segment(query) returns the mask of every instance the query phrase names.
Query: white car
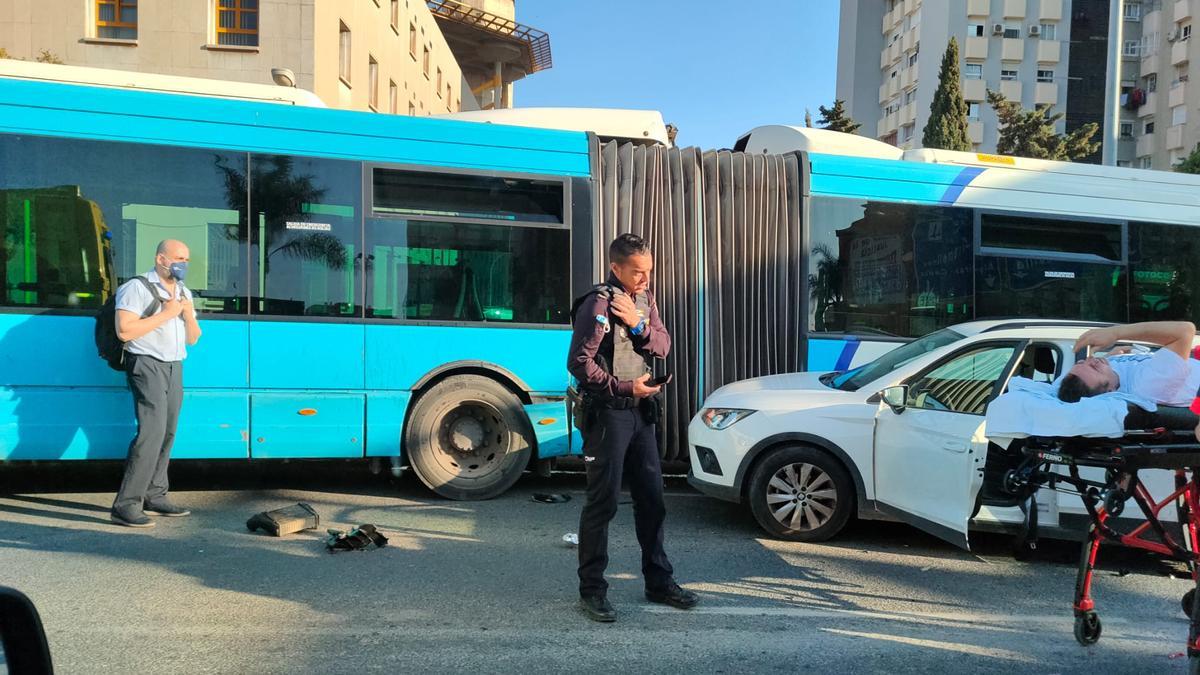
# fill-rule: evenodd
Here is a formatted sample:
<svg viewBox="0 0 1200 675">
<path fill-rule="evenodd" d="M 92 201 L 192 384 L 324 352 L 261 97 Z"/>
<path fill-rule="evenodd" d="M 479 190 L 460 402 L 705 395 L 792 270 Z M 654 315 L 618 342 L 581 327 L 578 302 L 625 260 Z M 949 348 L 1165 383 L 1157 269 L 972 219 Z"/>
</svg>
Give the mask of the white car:
<svg viewBox="0 0 1200 675">
<path fill-rule="evenodd" d="M 704 494 L 748 505 L 761 528 L 777 538 L 819 542 L 837 534 L 853 514 L 865 518 L 891 517 L 902 520 L 966 548 L 968 526 L 1006 529 L 1025 520 L 1019 504 L 999 487 L 1005 467 L 1003 453 L 993 451 L 989 467 L 989 443 L 983 432 L 985 407 L 1005 389 L 1010 378 L 1017 375 L 1050 383 L 1074 362 L 1073 343 L 1086 329 L 1110 324 L 1043 320 L 994 320 L 965 323 L 939 330 L 888 352 L 872 362 L 846 372 L 811 372 L 761 377 L 733 383 L 713 392 L 688 427 L 691 467 L 689 482 Z M 1037 495 L 1038 527 L 1050 533 L 1082 532 L 1088 517 L 1078 497 L 1043 490 Z M 1174 488 L 1169 471 L 1145 471 L 1143 478 L 1154 495 L 1167 494 Z M 882 401 L 884 389 L 901 386 L 888 392 L 892 402 L 903 391 L 902 405 L 896 409 Z"/>
</svg>

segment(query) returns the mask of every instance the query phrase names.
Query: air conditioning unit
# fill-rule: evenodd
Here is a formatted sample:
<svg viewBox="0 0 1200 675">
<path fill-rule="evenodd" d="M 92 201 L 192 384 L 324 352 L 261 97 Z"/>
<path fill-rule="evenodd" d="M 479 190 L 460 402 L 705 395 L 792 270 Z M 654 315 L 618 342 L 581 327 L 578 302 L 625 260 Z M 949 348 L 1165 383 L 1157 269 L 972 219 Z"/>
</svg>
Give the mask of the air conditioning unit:
<svg viewBox="0 0 1200 675">
<path fill-rule="evenodd" d="M 1041 26 L 1036 24 L 1029 26 L 1028 31 L 1028 37 L 1040 37 L 1041 33 Z"/>
<path fill-rule="evenodd" d="M 1167 36 L 1167 42 L 1175 42 L 1179 37 L 1179 31 L 1178 27 L 1176 27 L 1171 29 Z"/>
<path fill-rule="evenodd" d="M 994 24 L 993 23 L 992 32 L 993 35 L 1003 35 L 1005 29 L 1003 24 L 998 23 Z"/>
</svg>

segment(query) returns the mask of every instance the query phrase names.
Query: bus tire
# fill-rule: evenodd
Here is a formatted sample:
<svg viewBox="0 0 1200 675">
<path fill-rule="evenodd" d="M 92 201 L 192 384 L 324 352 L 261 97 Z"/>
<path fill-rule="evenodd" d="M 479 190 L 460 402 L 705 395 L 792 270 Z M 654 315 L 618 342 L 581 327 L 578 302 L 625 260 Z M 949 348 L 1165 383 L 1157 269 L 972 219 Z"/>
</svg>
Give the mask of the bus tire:
<svg viewBox="0 0 1200 675">
<path fill-rule="evenodd" d="M 404 435 L 404 445 L 411 467 L 422 482 L 438 495 L 455 500 L 484 500 L 500 495 L 515 483 L 528 465 L 533 435 L 520 401 L 509 389 L 492 379 L 477 375 L 457 375 L 446 378 L 424 393 L 415 401 Z"/>
<path fill-rule="evenodd" d="M 751 473 L 746 496 L 751 512 L 761 528 L 776 538 L 794 541 L 815 542 L 827 540 L 841 531 L 849 520 L 855 504 L 854 483 L 846 469 L 837 458 L 820 449 L 804 446 L 791 446 L 775 449 L 758 461 Z"/>
</svg>

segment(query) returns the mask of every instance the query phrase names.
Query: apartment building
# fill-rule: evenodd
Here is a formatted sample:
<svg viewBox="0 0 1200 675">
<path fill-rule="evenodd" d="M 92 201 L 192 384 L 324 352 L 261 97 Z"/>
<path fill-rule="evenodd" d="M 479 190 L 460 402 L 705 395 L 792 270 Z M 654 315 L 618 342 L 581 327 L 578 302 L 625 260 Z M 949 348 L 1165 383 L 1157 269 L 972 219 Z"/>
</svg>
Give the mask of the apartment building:
<svg viewBox="0 0 1200 675">
<path fill-rule="evenodd" d="M 312 91 L 329 107 L 397 114 L 428 115 L 512 104 L 511 82 L 550 65 L 548 35 L 513 22 L 513 0 L 122 0 L 0 0 L 0 45 L 11 57 L 31 60 L 48 51 L 66 64 L 263 84 L 286 83 Z M 465 78 L 485 58 L 495 79 L 476 93 Z M 453 47 L 442 26 L 453 26 L 458 35 Z"/>
<path fill-rule="evenodd" d="M 938 82 L 941 58 L 950 36 L 959 39 L 963 94 L 969 106 L 969 136 L 979 151 L 995 151 L 999 124 L 986 99 L 986 90 L 996 90 L 1027 108 L 1047 103 L 1066 116 L 1057 124 L 1060 134 L 1094 121 L 1104 133 L 1111 0 L 843 0 L 840 33 L 837 97 L 846 100 L 848 112 L 877 138 L 905 148 L 918 147 Z M 1187 72 L 1196 61 L 1190 34 L 1192 12 L 1200 0 L 1125 0 L 1122 6 L 1120 91 L 1123 103 L 1117 125 L 1120 135 L 1114 159 L 1118 165 L 1168 168 L 1196 144 L 1199 124 L 1188 116 L 1197 117 L 1197 89 L 1187 90 Z M 1101 151 L 1088 159 L 1099 162 Z"/>
<path fill-rule="evenodd" d="M 1200 41 L 1192 38 L 1193 26 L 1200 11 L 1200 0 L 1147 0 L 1137 5 L 1127 4 L 1126 11 L 1135 6 L 1141 28 L 1141 38 L 1137 46 L 1138 58 L 1138 71 L 1123 105 L 1137 116 L 1127 127 L 1123 122 L 1122 134 L 1129 133 L 1135 145 L 1135 165 L 1142 168 L 1169 169 L 1187 157 L 1200 143 L 1200 82 L 1190 83 L 1190 74 L 1196 72 L 1200 56 Z"/>
</svg>

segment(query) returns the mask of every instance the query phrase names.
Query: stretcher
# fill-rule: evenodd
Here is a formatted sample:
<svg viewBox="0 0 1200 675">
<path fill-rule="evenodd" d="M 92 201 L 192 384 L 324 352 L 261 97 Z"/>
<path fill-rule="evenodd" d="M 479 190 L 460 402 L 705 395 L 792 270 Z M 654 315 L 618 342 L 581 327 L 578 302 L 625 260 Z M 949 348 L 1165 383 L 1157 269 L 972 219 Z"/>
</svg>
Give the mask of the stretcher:
<svg viewBox="0 0 1200 675">
<path fill-rule="evenodd" d="M 1081 552 L 1073 602 L 1075 639 L 1085 646 L 1099 641 L 1102 625 L 1092 594 L 1093 571 L 1102 542 L 1113 542 L 1150 551 L 1186 563 L 1192 576 L 1191 588 L 1181 597 L 1181 607 L 1190 620 L 1187 642 L 1189 672 L 1200 674 L 1200 607 L 1195 590 L 1200 580 L 1197 570 L 1197 536 L 1200 526 L 1200 445 L 1194 433 L 1200 417 L 1185 408 L 1162 408 L 1152 414 L 1132 405 L 1125 422 L 1127 433 L 1120 438 L 1031 437 L 1015 442 L 1008 451 L 1016 460 L 1003 475 L 1001 489 L 1021 501 L 1025 519 L 1017 546 L 1036 547 L 1037 529 L 1036 492 L 1043 487 L 1080 496 L 1091 522 Z M 1141 469 L 1166 469 L 1175 472 L 1175 491 L 1156 501 L 1138 476 Z M 1104 471 L 1104 479 L 1084 478 L 1079 470 L 1090 466 Z M 1177 523 L 1164 523 L 1159 516 L 1174 505 Z"/>
</svg>

